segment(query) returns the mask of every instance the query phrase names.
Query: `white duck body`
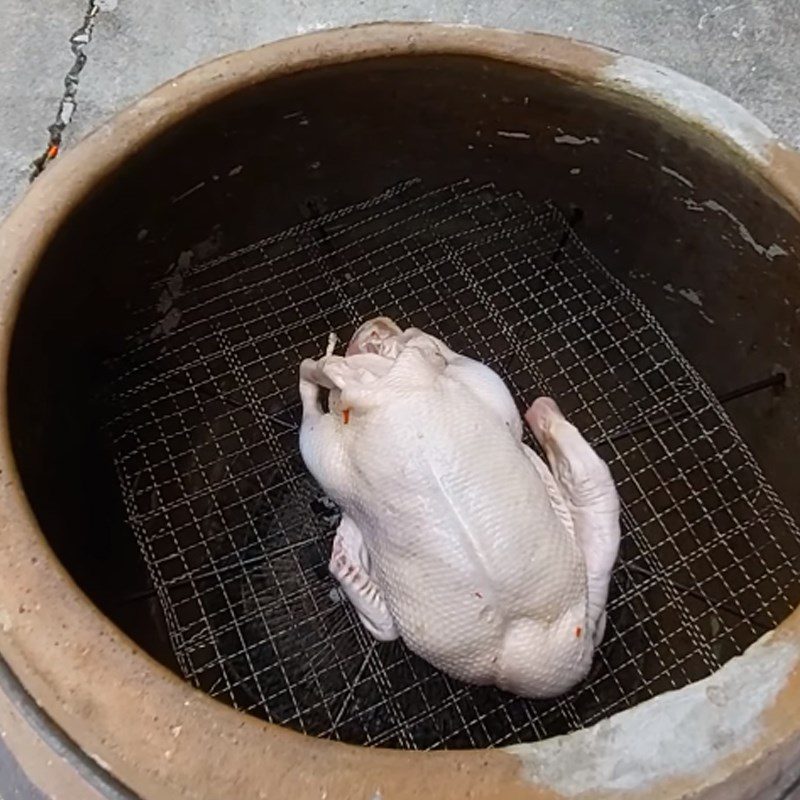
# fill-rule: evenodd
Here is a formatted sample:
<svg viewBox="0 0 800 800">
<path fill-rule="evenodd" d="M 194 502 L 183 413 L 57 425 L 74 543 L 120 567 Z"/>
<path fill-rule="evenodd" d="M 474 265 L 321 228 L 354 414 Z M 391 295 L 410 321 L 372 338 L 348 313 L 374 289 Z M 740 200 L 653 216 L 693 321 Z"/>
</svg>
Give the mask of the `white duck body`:
<svg viewBox="0 0 800 800">
<path fill-rule="evenodd" d="M 343 517 L 334 542 L 331 567 L 368 630 L 381 641 L 401 636 L 410 649 L 446 673 L 473 684 L 492 684 L 525 697 L 549 697 L 565 692 L 586 676 L 602 631 L 610 571 L 617 554 L 619 536 L 617 496 L 606 467 L 548 400 L 535 403 L 528 417 L 554 463 L 565 448 L 548 448 L 549 429 L 568 432 L 570 458 L 563 464 L 571 482 L 590 487 L 588 517 L 572 500 L 569 489 L 522 440 L 522 422 L 507 387 L 490 368 L 450 351 L 442 342 L 414 328 L 403 332 L 387 319 L 369 322 L 356 333 L 345 356 L 328 355 L 300 366 L 304 414 L 300 437 L 301 452 L 310 472 L 342 509 Z M 320 389 L 330 389 L 328 413 L 320 409 Z"/>
</svg>

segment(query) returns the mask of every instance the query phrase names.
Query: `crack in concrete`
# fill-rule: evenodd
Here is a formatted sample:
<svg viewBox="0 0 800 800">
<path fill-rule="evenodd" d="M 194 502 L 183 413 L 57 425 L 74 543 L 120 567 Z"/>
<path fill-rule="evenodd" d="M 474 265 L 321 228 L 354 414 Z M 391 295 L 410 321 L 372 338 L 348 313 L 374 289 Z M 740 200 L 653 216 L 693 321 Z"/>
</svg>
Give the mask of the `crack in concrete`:
<svg viewBox="0 0 800 800">
<path fill-rule="evenodd" d="M 41 155 L 32 162 L 29 179 L 31 183 L 59 153 L 64 131 L 72 119 L 77 106 L 77 95 L 81 73 L 88 59 L 85 50 L 92 40 L 97 14 L 110 4 L 107 0 L 88 0 L 88 5 L 81 26 L 73 32 L 69 39 L 74 61 L 64 77 L 64 88 L 54 121 L 48 128 L 48 141 Z"/>
</svg>

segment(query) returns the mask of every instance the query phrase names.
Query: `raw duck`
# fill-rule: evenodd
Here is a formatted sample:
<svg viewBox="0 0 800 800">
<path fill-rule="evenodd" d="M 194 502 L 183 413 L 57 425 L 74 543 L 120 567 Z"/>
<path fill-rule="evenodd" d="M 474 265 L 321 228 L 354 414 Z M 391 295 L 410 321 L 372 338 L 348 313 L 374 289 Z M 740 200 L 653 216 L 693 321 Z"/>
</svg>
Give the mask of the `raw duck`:
<svg viewBox="0 0 800 800">
<path fill-rule="evenodd" d="M 410 649 L 452 677 L 475 684 L 491 684 L 525 697 L 552 697 L 565 692 L 585 678 L 604 631 L 609 580 L 619 547 L 619 500 L 609 469 L 550 398 L 538 398 L 524 415 L 550 465 L 523 443 L 523 424 L 508 388 L 491 368 L 450 350 L 441 340 L 415 328 L 403 330 L 386 317 L 365 322 L 354 334 L 344 355 L 334 355 L 336 339 L 332 336 L 325 356 L 300 364 L 300 388 L 303 410 L 299 449 L 310 473 L 341 509 L 342 517 L 333 544 L 330 567 L 366 629 L 381 642 L 401 637 Z"/>
</svg>

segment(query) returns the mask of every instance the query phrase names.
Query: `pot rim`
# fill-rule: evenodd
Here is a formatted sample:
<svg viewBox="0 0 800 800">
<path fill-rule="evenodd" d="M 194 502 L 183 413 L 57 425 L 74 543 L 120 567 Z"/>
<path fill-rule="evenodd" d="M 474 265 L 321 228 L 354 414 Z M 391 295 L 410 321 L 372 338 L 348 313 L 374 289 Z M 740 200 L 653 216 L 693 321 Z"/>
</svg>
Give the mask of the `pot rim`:
<svg viewBox="0 0 800 800">
<path fill-rule="evenodd" d="M 409 797 L 432 792 L 436 797 L 545 798 L 568 796 L 580 789 L 598 797 L 621 788 L 605 767 L 627 763 L 627 772 L 645 769 L 626 789 L 664 798 L 702 795 L 736 774 L 737 778 L 779 763 L 800 739 L 800 659 L 800 610 L 709 679 L 657 698 L 569 736 L 505 749 L 414 753 L 356 747 L 306 736 L 235 711 L 199 692 L 147 655 L 89 601 L 51 551 L 27 502 L 11 450 L 6 398 L 8 355 L 18 309 L 29 279 L 57 230 L 98 181 L 186 116 L 248 86 L 304 70 L 379 57 L 443 54 L 472 56 L 515 63 L 617 96 L 617 100 L 699 137 L 706 147 L 735 160 L 800 219 L 800 156 L 781 145 L 768 129 L 733 102 L 677 73 L 594 46 L 550 35 L 435 23 L 376 23 L 302 35 L 218 58 L 168 81 L 110 119 L 46 169 L 0 228 L 0 382 L 3 388 L 0 404 L 0 560 L 5 570 L 0 586 L 0 652 L 33 698 L 83 751 L 132 790 L 146 798 L 285 797 Z M 711 748 L 703 764 L 678 762 L 664 736 L 685 737 L 673 710 L 688 703 L 710 723 L 710 733 L 747 724 L 753 731 L 731 748 Z M 592 772 L 576 785 L 576 747 L 598 746 L 603 735 L 627 744 L 605 744 L 604 764 L 588 759 Z M 752 703 L 714 705 L 709 687 L 748 691 L 757 686 L 770 688 Z M 653 736 L 646 728 L 660 728 L 657 751 L 642 757 L 658 769 L 625 760 L 624 748 Z M 749 705 L 747 721 L 733 706 Z"/>
</svg>

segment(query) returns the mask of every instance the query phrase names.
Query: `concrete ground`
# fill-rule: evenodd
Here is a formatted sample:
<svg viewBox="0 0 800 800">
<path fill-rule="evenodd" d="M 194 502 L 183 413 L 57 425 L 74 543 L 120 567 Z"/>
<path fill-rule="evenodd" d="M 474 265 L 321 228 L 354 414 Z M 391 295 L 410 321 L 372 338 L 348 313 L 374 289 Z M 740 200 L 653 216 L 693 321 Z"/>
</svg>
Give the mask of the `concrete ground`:
<svg viewBox="0 0 800 800">
<path fill-rule="evenodd" d="M 143 0 L 0 0 L 0 96 L 4 113 L 0 115 L 0 217 L 4 216 L 27 185 L 32 163 L 53 141 L 47 128 L 57 121 L 56 138 L 63 132 L 62 150 L 69 147 L 104 119 L 145 92 L 178 73 L 219 54 L 314 29 L 375 20 L 432 20 L 538 30 L 588 40 L 671 66 L 733 97 L 795 146 L 800 147 L 800 93 L 796 89 L 800 55 L 800 4 L 795 0 L 417 0 L 394 2 L 387 0 L 198 0 L 185 3 Z M 0 800 L 42 798 L 20 771 L 0 739 Z"/>
<path fill-rule="evenodd" d="M 0 797 L 4 800 L 45 800 L 45 796 L 34 786 L 18 765 L 10 751 L 4 747 L 0 747 Z"/>
</svg>

